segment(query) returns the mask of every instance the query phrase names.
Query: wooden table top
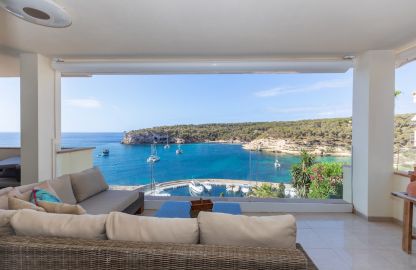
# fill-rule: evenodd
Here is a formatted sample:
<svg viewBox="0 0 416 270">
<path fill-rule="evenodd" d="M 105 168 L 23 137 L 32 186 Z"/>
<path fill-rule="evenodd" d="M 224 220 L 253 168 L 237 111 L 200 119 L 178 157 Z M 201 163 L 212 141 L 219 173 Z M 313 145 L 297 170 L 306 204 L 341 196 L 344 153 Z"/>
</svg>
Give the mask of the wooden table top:
<svg viewBox="0 0 416 270">
<path fill-rule="evenodd" d="M 405 192 L 392 192 L 391 194 L 396 197 L 406 200 L 411 202 L 416 203 L 416 197 L 414 196 L 410 196 Z"/>
</svg>

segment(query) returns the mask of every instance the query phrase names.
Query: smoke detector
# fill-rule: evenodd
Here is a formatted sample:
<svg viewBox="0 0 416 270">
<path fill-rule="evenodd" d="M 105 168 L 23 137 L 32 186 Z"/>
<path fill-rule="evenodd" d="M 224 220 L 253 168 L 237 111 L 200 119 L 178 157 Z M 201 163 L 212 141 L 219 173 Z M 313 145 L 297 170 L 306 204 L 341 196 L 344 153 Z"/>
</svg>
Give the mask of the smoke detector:
<svg viewBox="0 0 416 270">
<path fill-rule="evenodd" d="M 66 27 L 70 26 L 72 22 L 70 17 L 68 13 L 61 7 L 51 0 L 0 0 L 0 7 L 1 7 L 10 13 L 22 19 L 32 23 L 49 27 L 60 28 Z"/>
</svg>

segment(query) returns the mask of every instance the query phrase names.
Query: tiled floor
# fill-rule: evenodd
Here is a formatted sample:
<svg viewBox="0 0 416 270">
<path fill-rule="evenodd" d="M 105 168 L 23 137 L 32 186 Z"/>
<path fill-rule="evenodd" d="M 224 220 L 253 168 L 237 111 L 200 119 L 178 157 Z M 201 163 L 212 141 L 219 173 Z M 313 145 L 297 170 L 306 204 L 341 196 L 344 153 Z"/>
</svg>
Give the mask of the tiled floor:
<svg viewBox="0 0 416 270">
<path fill-rule="evenodd" d="M 301 243 L 307 252 L 320 269 L 335 269 L 339 270 L 350 269 L 416 269 L 416 244 L 414 243 L 413 247 L 414 251 L 412 255 L 408 255 L 401 250 L 401 242 L 402 234 L 400 225 L 389 222 L 369 222 L 353 214 L 297 214 L 298 236 L 298 242 Z"/>
<path fill-rule="evenodd" d="M 368 222 L 362 218 L 352 214 L 337 213 L 319 214 L 309 213 L 311 214 L 296 214 L 298 231 L 298 241 L 305 249 L 320 270 L 371 269 L 391 269 L 395 270 L 410 269 L 416 270 L 416 241 L 413 241 L 413 255 L 408 255 L 401 250 L 401 227 L 396 224 L 388 222 Z M 244 213 L 248 215 L 271 215 L 262 213 Z M 145 211 L 145 215 L 153 215 L 153 211 Z"/>
</svg>

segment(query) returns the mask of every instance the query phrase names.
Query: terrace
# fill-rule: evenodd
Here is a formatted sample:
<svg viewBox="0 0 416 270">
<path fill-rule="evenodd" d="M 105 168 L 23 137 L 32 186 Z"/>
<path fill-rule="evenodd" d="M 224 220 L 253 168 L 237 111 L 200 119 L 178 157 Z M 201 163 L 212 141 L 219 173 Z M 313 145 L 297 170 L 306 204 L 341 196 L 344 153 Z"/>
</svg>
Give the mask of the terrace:
<svg viewBox="0 0 416 270">
<path fill-rule="evenodd" d="M 342 200 L 327 201 L 272 199 L 213 199 L 240 203 L 243 214 L 254 215 L 270 215 L 274 213 L 294 213 L 297 219 L 298 239 L 319 269 L 364 269 L 413 269 L 416 264 L 416 255 L 407 249 L 408 254 L 402 251 L 401 236 L 404 206 L 409 206 L 400 199 L 392 196 L 392 192 L 404 191 L 411 180 L 407 172 L 395 172 L 393 167 L 394 147 L 394 106 L 395 70 L 416 59 L 415 3 L 406 0 L 392 1 L 334 1 L 319 0 L 312 3 L 293 1 L 248 1 L 243 3 L 218 1 L 125 1 L 122 5 L 109 1 L 54 1 L 64 9 L 73 23 L 67 28 L 46 27 L 30 23 L 0 8 L 0 77 L 20 77 L 20 90 L 21 148 L 0 148 L 0 159 L 19 155 L 21 160 L 20 185 L 26 185 L 91 168 L 93 164 L 93 148 L 62 149 L 61 128 L 61 77 L 86 77 L 105 74 L 123 75 L 132 74 L 232 74 L 343 73 L 353 68 L 352 165 L 344 167 L 344 187 Z M 167 199 L 162 197 L 148 196 L 144 203 L 144 215 L 153 215 Z M 11 1 L 0 1 L 0 7 Z M 167 200 L 184 200 L 184 198 L 171 198 Z"/>
</svg>

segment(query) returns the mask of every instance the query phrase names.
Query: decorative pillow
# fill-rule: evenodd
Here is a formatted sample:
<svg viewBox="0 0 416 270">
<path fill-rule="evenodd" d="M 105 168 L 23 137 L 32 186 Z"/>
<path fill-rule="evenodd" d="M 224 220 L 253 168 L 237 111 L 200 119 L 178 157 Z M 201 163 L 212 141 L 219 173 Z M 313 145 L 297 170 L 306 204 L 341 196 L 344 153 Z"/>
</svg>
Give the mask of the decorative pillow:
<svg viewBox="0 0 416 270">
<path fill-rule="evenodd" d="M 14 235 L 14 231 L 12 227 L 11 226 L 10 222 L 11 218 L 18 212 L 15 210 L 0 210 L 0 235 Z"/>
<path fill-rule="evenodd" d="M 197 219 L 199 224 L 201 244 L 216 245 L 248 246 L 253 247 L 264 247 L 285 248 L 296 249 L 296 225 L 295 218 L 291 215 L 268 216 L 260 217 L 255 216 L 233 215 L 220 213 L 200 212 Z"/>
<path fill-rule="evenodd" d="M 146 242 L 171 243 L 197 244 L 199 240 L 199 230 L 197 220 L 190 218 L 164 218 L 140 216 L 131 215 L 119 212 L 112 212 L 107 216 L 106 227 L 106 231 L 108 239 L 113 240 Z"/>
<path fill-rule="evenodd" d="M 6 195 L 12 190 L 14 189 L 11 187 L 6 187 L 8 188 L 4 188 L 0 189 L 0 196 L 5 195 Z"/>
<path fill-rule="evenodd" d="M 36 205 L 39 205 L 39 202 L 42 201 L 58 203 L 62 202 L 61 201 L 60 199 L 48 191 L 47 190 L 35 188 L 32 192 L 30 202 Z"/>
<path fill-rule="evenodd" d="M 0 209 L 8 209 L 8 193 L 13 190 L 13 188 L 9 187 L 7 188 L 0 189 Z"/>
<path fill-rule="evenodd" d="M 65 203 L 74 205 L 78 203 L 74 195 L 70 176 L 68 175 L 64 175 L 55 179 L 48 181 L 50 185 L 56 193 L 61 200 Z"/>
<path fill-rule="evenodd" d="M 53 213 L 64 214 L 68 214 L 81 215 L 86 214 L 85 208 L 81 208 L 83 207 L 79 205 L 74 205 L 63 203 L 59 203 L 43 201 L 38 201 L 38 205 L 46 210 L 46 212 Z"/>
<path fill-rule="evenodd" d="M 54 196 L 60 200 L 61 200 L 54 189 L 52 187 L 49 182 L 50 181 L 45 181 L 40 183 L 35 187 L 32 189 L 41 189 L 46 190 L 46 191 Z"/>
<path fill-rule="evenodd" d="M 37 210 L 35 211 L 45 212 L 45 209 L 41 208 L 43 207 L 39 207 L 32 203 L 15 197 L 8 197 L 8 205 L 10 210 L 28 209 Z"/>
<path fill-rule="evenodd" d="M 64 237 L 88 239 L 106 239 L 105 228 L 105 224 L 107 215 L 76 215 L 60 214 L 36 212 L 36 211 L 26 209 L 18 211 L 12 218 L 10 222 L 14 230 L 17 235 L 31 236 Z"/>
<path fill-rule="evenodd" d="M 103 176 L 98 168 L 91 168 L 78 173 L 70 174 L 71 181 L 74 194 L 77 202 L 81 202 L 103 191 L 108 190 L 109 186 L 105 181 Z"/>
<path fill-rule="evenodd" d="M 29 191 L 34 190 L 32 189 L 40 184 L 38 183 L 34 183 L 32 184 L 25 185 L 19 186 L 14 188 L 14 190 L 16 190 L 21 193 L 25 193 Z"/>
</svg>

